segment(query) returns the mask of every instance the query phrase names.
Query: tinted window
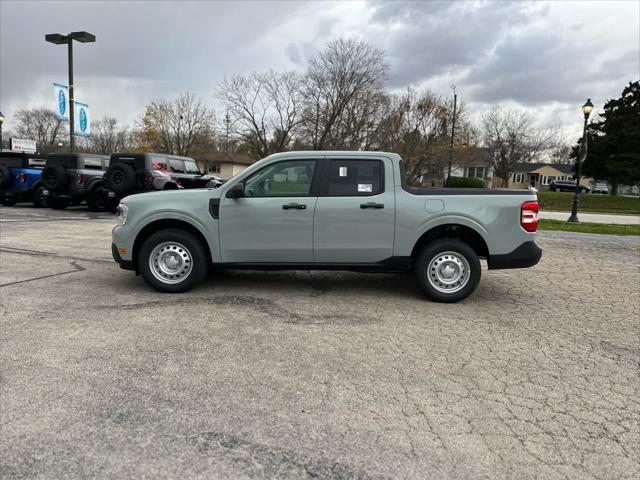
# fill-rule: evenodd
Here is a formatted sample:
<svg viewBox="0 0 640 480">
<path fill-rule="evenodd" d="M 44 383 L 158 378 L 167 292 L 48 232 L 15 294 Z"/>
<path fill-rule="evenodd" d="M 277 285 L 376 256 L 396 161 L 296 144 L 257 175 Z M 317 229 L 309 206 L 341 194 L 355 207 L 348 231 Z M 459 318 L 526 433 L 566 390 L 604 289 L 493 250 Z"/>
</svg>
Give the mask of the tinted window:
<svg viewBox="0 0 640 480">
<path fill-rule="evenodd" d="M 22 160 L 21 158 L 9 157 L 0 157 L 0 164 L 4 165 L 8 168 L 22 168 Z"/>
<path fill-rule="evenodd" d="M 84 164 L 85 168 L 94 169 L 101 169 L 102 167 L 102 163 L 100 158 L 98 157 L 84 157 Z"/>
<path fill-rule="evenodd" d="M 177 159 L 168 159 L 169 170 L 174 173 L 181 173 L 196 174 L 200 173 L 199 169 L 195 161 L 190 159 L 183 160 Z"/>
<path fill-rule="evenodd" d="M 382 192 L 382 162 L 377 160 L 330 160 L 328 192 L 328 196 L 362 196 L 375 195 Z"/>
<path fill-rule="evenodd" d="M 252 175 L 244 181 L 245 193 L 247 197 L 287 197 L 308 196 L 310 193 L 313 176 L 316 164 L 315 160 L 294 160 L 292 161 L 281 162 L 267 166 Z"/>
<path fill-rule="evenodd" d="M 154 169 L 166 170 L 168 169 L 167 164 L 167 160 L 165 159 L 167 158 L 154 156 L 155 157 L 150 157 L 151 163 L 151 168 Z"/>
</svg>

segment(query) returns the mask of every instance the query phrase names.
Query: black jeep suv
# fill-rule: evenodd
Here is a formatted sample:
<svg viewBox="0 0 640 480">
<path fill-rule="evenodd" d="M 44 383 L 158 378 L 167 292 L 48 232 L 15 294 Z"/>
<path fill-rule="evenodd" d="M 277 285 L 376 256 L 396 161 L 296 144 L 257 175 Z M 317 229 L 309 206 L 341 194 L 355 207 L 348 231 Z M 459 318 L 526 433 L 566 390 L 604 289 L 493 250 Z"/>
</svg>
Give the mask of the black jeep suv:
<svg viewBox="0 0 640 480">
<path fill-rule="evenodd" d="M 117 197 L 121 198 L 130 194 L 148 191 L 187 188 L 212 188 L 222 184 L 217 177 L 207 175 L 202 173 L 193 158 L 154 153 L 116 153 L 111 155 L 110 165 L 105 174 L 104 180 L 108 188 L 114 192 Z"/>
<path fill-rule="evenodd" d="M 70 205 L 77 205 L 86 200 L 90 210 L 95 211 L 103 211 L 107 210 L 108 191 L 104 186 L 103 177 L 109 162 L 109 156 L 80 153 L 75 154 L 56 153 L 47 155 L 46 166 L 42 173 L 42 183 L 48 189 L 49 201 L 49 206 L 55 209 L 63 209 Z"/>
</svg>

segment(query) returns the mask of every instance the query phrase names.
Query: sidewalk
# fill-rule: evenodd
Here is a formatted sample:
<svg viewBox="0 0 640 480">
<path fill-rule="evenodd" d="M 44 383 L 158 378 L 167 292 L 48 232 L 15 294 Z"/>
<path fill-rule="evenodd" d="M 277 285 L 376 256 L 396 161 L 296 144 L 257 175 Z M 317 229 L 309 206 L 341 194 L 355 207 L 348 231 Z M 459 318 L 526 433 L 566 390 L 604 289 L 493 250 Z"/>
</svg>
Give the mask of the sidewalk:
<svg viewBox="0 0 640 480">
<path fill-rule="evenodd" d="M 640 215 L 627 215 L 592 213 L 583 213 L 578 210 L 578 217 L 581 222 L 588 223 L 620 224 L 640 224 Z M 541 210 L 538 217 L 542 219 L 559 220 L 567 221 L 571 214 L 570 212 L 562 212 Z"/>
</svg>

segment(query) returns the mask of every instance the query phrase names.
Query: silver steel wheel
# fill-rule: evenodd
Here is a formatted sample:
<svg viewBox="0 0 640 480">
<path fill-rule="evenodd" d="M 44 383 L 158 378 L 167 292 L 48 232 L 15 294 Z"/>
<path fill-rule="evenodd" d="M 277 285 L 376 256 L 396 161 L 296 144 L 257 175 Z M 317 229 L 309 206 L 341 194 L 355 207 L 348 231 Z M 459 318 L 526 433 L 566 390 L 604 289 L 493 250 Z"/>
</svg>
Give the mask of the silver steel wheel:
<svg viewBox="0 0 640 480">
<path fill-rule="evenodd" d="M 154 276 L 160 281 L 167 284 L 175 284 L 184 281 L 190 274 L 192 270 L 192 256 L 188 249 L 180 243 L 170 241 L 161 243 L 154 248 L 149 257 L 149 267 Z"/>
<path fill-rule="evenodd" d="M 428 280 L 431 286 L 438 291 L 444 293 L 454 293 L 459 291 L 466 286 L 470 277 L 470 267 L 468 262 L 464 256 L 456 252 L 451 251 L 447 251 L 438 254 L 431 260 L 428 266 L 427 275 Z"/>
</svg>

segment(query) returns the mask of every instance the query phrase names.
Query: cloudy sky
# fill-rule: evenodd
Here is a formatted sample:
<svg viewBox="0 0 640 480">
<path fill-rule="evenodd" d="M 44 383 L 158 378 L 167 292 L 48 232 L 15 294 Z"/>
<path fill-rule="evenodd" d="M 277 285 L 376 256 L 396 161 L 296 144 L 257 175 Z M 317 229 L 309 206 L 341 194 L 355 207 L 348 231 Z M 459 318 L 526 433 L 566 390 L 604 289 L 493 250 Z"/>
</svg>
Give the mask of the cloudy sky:
<svg viewBox="0 0 640 480">
<path fill-rule="evenodd" d="M 76 99 L 91 105 L 93 118 L 111 114 L 124 123 L 134 122 L 150 99 L 170 98 L 182 91 L 192 91 L 213 107 L 215 86 L 225 75 L 265 70 L 304 70 L 308 58 L 332 39 L 340 37 L 362 39 L 386 51 L 392 68 L 387 88 L 428 87 L 444 95 L 450 95 L 452 83 L 476 118 L 493 105 L 533 109 L 541 123 L 555 123 L 571 138 L 580 132 L 581 104 L 590 96 L 598 109 L 607 99 L 618 96 L 625 84 L 640 77 L 640 1 L 468 2 L 288 1 L 284 2 L 252 1 L 28 1 L 0 0 L 0 109 L 6 117 L 5 128 L 11 130 L 13 116 L 18 109 L 42 106 L 53 108 L 52 82 L 67 83 L 66 48 L 44 42 L 44 34 L 85 30 L 97 35 L 96 44 L 78 44 L 74 51 Z"/>
</svg>

